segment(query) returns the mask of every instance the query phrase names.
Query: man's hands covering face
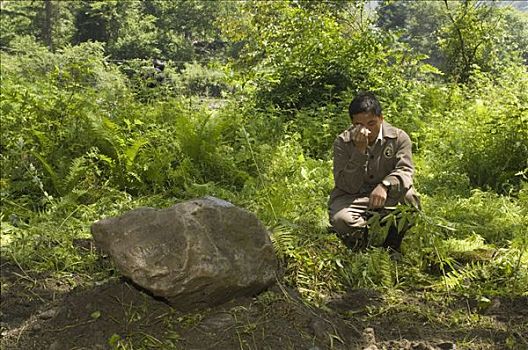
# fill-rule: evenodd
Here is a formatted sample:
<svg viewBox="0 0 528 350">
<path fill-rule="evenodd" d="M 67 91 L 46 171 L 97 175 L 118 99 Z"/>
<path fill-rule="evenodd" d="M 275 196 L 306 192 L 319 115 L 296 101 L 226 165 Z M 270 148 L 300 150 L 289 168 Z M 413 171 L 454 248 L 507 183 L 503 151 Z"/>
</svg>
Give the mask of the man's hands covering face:
<svg viewBox="0 0 528 350">
<path fill-rule="evenodd" d="M 352 130 L 352 139 L 356 147 L 361 153 L 365 153 L 368 145 L 368 135 L 370 134 L 370 130 L 365 127 L 358 124 Z"/>
</svg>

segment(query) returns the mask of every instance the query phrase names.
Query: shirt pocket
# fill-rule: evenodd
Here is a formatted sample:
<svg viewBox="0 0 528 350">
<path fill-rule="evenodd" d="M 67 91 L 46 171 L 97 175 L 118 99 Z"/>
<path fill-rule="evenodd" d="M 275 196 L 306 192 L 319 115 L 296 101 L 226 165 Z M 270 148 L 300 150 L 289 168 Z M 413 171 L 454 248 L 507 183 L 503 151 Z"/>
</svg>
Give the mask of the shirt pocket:
<svg viewBox="0 0 528 350">
<path fill-rule="evenodd" d="M 380 163 L 380 169 L 384 174 L 385 177 L 394 170 L 397 163 L 397 156 L 396 158 L 397 149 L 395 140 L 391 139 L 385 144 L 381 152 Z"/>
</svg>

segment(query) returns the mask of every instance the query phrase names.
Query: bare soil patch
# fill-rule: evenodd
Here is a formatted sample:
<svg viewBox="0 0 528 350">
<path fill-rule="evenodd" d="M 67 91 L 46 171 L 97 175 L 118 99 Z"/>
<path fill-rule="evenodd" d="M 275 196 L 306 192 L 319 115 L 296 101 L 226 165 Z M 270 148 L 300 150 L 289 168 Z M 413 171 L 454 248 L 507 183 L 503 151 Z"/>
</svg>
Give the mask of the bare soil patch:
<svg viewBox="0 0 528 350">
<path fill-rule="evenodd" d="M 1 347 L 6 350 L 15 349 L 34 350 L 89 349 L 115 349 L 120 344 L 128 349 L 368 349 L 507 349 L 510 344 L 524 344 L 528 317 L 528 298 L 498 299 L 479 314 L 476 305 L 470 305 L 460 300 L 448 304 L 428 301 L 422 294 L 405 295 L 395 304 L 376 291 L 359 289 L 335 296 L 322 309 L 306 305 L 293 289 L 278 285 L 255 297 L 238 299 L 218 307 L 185 314 L 174 309 L 162 300 L 156 299 L 123 279 L 115 278 L 105 281 L 92 281 L 76 276 L 54 277 L 50 274 L 29 274 L 8 261 L 2 265 L 1 330 Z M 487 322 L 474 322 L 466 328 L 450 323 L 450 315 L 458 314 L 470 317 L 480 317 Z"/>
</svg>

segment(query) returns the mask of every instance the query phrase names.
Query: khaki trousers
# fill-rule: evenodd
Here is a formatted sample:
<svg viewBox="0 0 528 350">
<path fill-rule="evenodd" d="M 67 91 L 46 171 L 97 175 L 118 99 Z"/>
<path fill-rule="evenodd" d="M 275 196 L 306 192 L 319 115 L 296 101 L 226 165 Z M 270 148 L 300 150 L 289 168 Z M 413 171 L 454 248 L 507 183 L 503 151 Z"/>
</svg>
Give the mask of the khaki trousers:
<svg viewBox="0 0 528 350">
<path fill-rule="evenodd" d="M 352 235 L 359 231 L 367 227 L 368 216 L 367 213 L 369 201 L 369 197 L 364 194 L 358 194 L 354 195 L 348 194 L 342 194 L 332 200 L 329 204 L 329 211 L 330 223 L 337 234 L 347 236 Z M 405 194 L 399 197 L 388 197 L 384 207 L 393 207 L 399 204 L 407 204 L 413 206 L 418 209 L 420 206 L 418 195 L 412 187 Z"/>
</svg>

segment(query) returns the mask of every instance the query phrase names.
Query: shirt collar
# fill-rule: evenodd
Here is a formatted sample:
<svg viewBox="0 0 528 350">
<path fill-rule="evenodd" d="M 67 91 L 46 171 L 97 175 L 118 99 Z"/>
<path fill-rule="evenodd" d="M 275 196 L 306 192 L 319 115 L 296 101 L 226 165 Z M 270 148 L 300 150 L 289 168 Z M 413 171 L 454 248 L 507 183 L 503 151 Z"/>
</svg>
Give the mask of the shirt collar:
<svg viewBox="0 0 528 350">
<path fill-rule="evenodd" d="M 381 124 L 380 127 L 378 135 L 376 141 L 376 143 L 383 140 L 383 124 Z"/>
<path fill-rule="evenodd" d="M 383 129 L 383 137 L 386 138 L 397 138 L 398 136 L 398 129 L 394 127 L 385 121 L 382 123 Z"/>
<path fill-rule="evenodd" d="M 383 144 L 383 125 L 380 125 L 380 129 L 379 130 L 378 135 L 375 142 L 371 145 L 368 145 L 367 148 L 371 151 L 379 144 Z"/>
</svg>

